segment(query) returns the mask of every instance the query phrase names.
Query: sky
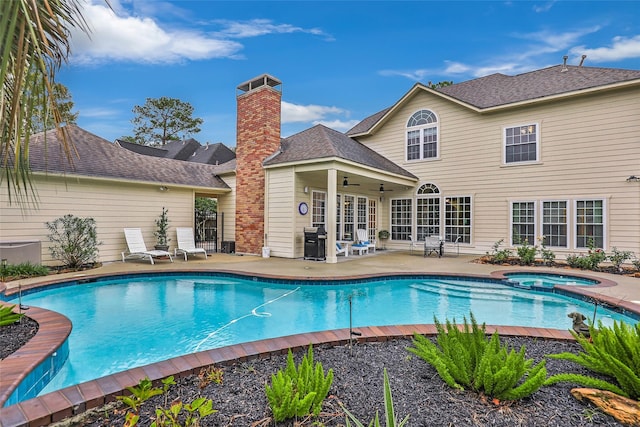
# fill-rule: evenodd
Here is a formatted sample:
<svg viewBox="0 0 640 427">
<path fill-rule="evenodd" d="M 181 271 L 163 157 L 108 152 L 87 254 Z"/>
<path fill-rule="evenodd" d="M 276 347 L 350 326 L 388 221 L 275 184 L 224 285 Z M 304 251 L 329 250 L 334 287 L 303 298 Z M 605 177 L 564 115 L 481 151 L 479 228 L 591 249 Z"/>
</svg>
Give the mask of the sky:
<svg viewBox="0 0 640 427">
<path fill-rule="evenodd" d="M 171 97 L 193 105 L 193 116 L 204 119 L 199 134 L 188 135 L 203 144 L 221 142 L 230 147 L 236 146 L 236 86 L 266 72 L 282 82 L 282 137 L 287 137 L 320 123 L 344 133 L 361 120 L 396 103 L 415 83 L 450 81 L 456 83 L 496 73 L 513 75 L 560 64 L 566 54 L 570 65 L 577 65 L 585 54 L 584 66 L 618 68 L 640 70 L 640 1 L 312 1 L 108 0 L 109 7 L 104 0 L 83 0 L 83 14 L 91 30 L 90 36 L 76 30 L 72 31 L 70 61 L 58 72 L 57 80 L 69 88 L 80 127 L 110 141 L 133 134 L 133 108 L 150 98 Z"/>
</svg>

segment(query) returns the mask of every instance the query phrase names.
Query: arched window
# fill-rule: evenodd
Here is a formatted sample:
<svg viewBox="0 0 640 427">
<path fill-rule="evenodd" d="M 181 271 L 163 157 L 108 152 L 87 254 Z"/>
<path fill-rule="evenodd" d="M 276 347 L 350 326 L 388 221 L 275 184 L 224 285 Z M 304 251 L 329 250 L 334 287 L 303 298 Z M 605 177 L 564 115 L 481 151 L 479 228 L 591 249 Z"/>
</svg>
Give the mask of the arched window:
<svg viewBox="0 0 640 427">
<path fill-rule="evenodd" d="M 440 191 L 438 187 L 430 182 L 419 187 L 416 193 L 417 197 L 416 203 L 417 241 L 425 241 L 425 237 L 434 235 L 441 236 L 441 202 Z"/>
<path fill-rule="evenodd" d="M 410 160 L 431 159 L 438 158 L 439 154 L 438 141 L 438 120 L 436 114 L 429 110 L 421 110 L 414 113 L 409 119 L 407 123 L 407 142 L 406 159 Z"/>
</svg>

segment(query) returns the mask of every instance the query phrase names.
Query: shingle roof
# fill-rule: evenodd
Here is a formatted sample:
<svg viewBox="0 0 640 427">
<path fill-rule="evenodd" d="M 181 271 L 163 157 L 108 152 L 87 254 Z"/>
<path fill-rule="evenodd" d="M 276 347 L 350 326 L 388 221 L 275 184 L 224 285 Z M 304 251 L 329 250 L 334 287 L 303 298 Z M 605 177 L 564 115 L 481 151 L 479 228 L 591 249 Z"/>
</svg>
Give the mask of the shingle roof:
<svg viewBox="0 0 640 427">
<path fill-rule="evenodd" d="M 265 161 L 264 166 L 309 160 L 317 160 L 325 158 L 338 158 L 351 161 L 392 173 L 412 178 L 417 177 L 359 142 L 339 132 L 322 125 L 316 126 L 284 139 L 281 142 L 281 150 L 273 156 Z"/>
<path fill-rule="evenodd" d="M 180 141 L 173 141 L 169 142 L 162 147 L 164 149 L 168 152 L 166 157 L 174 159 L 188 161 L 191 157 L 201 146 L 199 142 L 192 138 Z"/>
<path fill-rule="evenodd" d="M 140 154 L 157 157 L 166 157 L 168 152 L 164 149 L 159 148 L 140 144 L 132 143 L 127 141 L 116 139 L 115 144 L 119 145 L 120 147 Z"/>
<path fill-rule="evenodd" d="M 496 73 L 488 76 L 443 87 L 434 90 L 479 109 L 485 109 L 527 101 L 531 101 L 600 87 L 634 81 L 640 81 L 640 71 L 634 70 L 563 65 L 558 65 L 513 76 Z M 389 107 L 364 119 L 346 133 L 352 135 L 366 133 L 393 108 Z M 409 93 L 419 87 L 426 87 L 420 84 L 416 84 Z"/>
<path fill-rule="evenodd" d="M 216 189 L 226 189 L 230 188 L 217 176 L 216 166 L 148 156 L 124 149 L 74 125 L 66 125 L 68 135 L 76 150 L 72 155 L 72 166 L 64 153 L 56 130 L 46 131 L 46 153 L 45 149 L 45 136 L 43 132 L 32 136 L 29 146 L 31 170 L 35 172 L 62 173 L 69 175 L 106 178 L 143 182 L 158 182 Z"/>
<path fill-rule="evenodd" d="M 640 79 L 640 71 L 608 68 L 602 68 L 578 66 L 567 66 L 560 65 L 513 76 L 496 74 L 440 88 L 437 91 L 479 108 L 487 108 L 583 90 Z M 563 67 L 567 70 L 562 71 Z"/>
<path fill-rule="evenodd" d="M 235 158 L 235 153 L 230 149 L 221 143 L 207 144 L 203 146 L 201 145 L 196 151 L 188 160 L 188 161 L 192 162 L 214 164 L 223 164 Z"/>
</svg>

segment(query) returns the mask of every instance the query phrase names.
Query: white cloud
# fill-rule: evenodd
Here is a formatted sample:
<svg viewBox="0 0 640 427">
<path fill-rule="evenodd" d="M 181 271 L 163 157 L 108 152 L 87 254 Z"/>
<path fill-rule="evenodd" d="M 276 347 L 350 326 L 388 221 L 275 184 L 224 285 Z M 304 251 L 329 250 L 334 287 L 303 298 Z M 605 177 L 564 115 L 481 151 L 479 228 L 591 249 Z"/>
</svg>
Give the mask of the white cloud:
<svg viewBox="0 0 640 427">
<path fill-rule="evenodd" d="M 573 47 L 570 51 L 570 53 L 579 57 L 584 54 L 587 55 L 587 61 L 600 62 L 622 60 L 632 58 L 640 58 L 640 35 L 638 35 L 630 38 L 622 37 L 615 37 L 611 45 L 606 47 L 592 48 L 588 48 L 584 46 L 579 46 Z"/>
<path fill-rule="evenodd" d="M 217 20 L 213 22 L 220 25 L 224 28 L 218 34 L 231 38 L 244 38 L 260 36 L 271 34 L 280 34 L 305 33 L 322 36 L 333 41 L 332 37 L 324 33 L 321 29 L 315 28 L 307 29 L 288 24 L 275 24 L 272 20 L 264 19 L 252 19 L 254 20 L 241 21 Z"/>
<path fill-rule="evenodd" d="M 298 105 L 282 101 L 282 123 L 311 122 L 318 122 L 325 119 L 329 115 L 341 114 L 343 115 L 347 114 L 346 111 L 336 107 L 332 107 L 316 105 Z"/>
<path fill-rule="evenodd" d="M 95 107 L 93 108 L 86 108 L 79 111 L 80 115 L 84 118 L 103 118 L 116 117 L 121 114 L 121 110 L 111 109 L 107 108 Z"/>
<path fill-rule="evenodd" d="M 162 28 L 150 18 L 117 15 L 106 6 L 99 4 L 92 4 L 85 7 L 83 14 L 91 29 L 89 37 L 77 30 L 73 31 L 71 39 L 72 56 L 70 61 L 80 63 L 103 62 L 109 60 L 151 63 L 165 63 L 225 57 L 236 57 L 243 46 L 235 41 L 216 39 L 200 32 Z M 117 10 L 123 10 L 118 6 Z"/>
<path fill-rule="evenodd" d="M 556 1 L 548 1 L 548 2 L 541 4 L 535 4 L 533 7 L 533 11 L 537 13 L 547 12 L 548 11 L 554 6 L 555 2 Z"/>
<path fill-rule="evenodd" d="M 343 132 L 348 130 L 352 128 L 361 121 L 357 120 L 320 120 L 312 122 L 314 125 L 321 124 L 335 130 Z"/>
</svg>

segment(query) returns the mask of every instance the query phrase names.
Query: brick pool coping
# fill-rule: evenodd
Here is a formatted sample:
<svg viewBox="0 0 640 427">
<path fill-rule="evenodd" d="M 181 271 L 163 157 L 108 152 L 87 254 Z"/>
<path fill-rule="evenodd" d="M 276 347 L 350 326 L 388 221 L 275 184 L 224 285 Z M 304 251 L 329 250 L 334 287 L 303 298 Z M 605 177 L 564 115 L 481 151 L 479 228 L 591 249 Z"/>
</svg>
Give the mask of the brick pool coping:
<svg viewBox="0 0 640 427">
<path fill-rule="evenodd" d="M 306 349 L 309 344 L 317 345 L 324 344 L 335 346 L 348 344 L 351 338 L 349 328 L 299 334 L 238 344 L 189 354 L 124 371 L 59 390 L 0 409 L 0 427 L 32 427 L 46 425 L 100 406 L 115 400 L 116 396 L 125 394 L 127 387 L 136 386 L 145 376 L 154 381 L 173 375 L 178 378 L 198 373 L 201 368 L 214 364 L 225 365 L 286 353 L 291 347 L 294 351 Z M 33 306 L 27 314 L 40 324 L 38 333 L 23 347 L 5 359 L 0 361 L 0 404 L 5 402 L 17 386 L 31 370 L 57 350 L 68 337 L 71 331 L 71 323 L 65 316 Z M 353 342 L 372 342 L 411 337 L 415 333 L 426 335 L 436 335 L 435 325 L 430 324 L 357 327 L 361 335 Z M 534 338 L 558 340 L 573 340 L 569 331 L 544 328 L 487 325 L 488 334 L 496 331 L 502 336 L 525 336 Z M 582 298 L 592 298 L 604 304 L 619 306 L 635 314 L 639 314 L 637 305 L 575 286 L 556 286 L 564 291 Z M 312 278 L 273 276 L 233 272 L 228 273 L 237 275 L 287 280 L 318 279 Z M 388 273 L 381 275 L 364 275 L 334 278 L 340 280 L 369 279 L 384 276 L 407 276 L 403 273 Z M 614 286 L 615 282 L 605 279 L 583 276 L 601 282 L 595 287 Z M 51 280 L 38 286 L 45 286 L 70 280 Z M 504 278 L 502 271 L 491 273 L 492 278 Z M 487 276 L 454 275 L 467 278 L 487 278 Z M 109 274 L 100 276 L 120 276 L 123 274 Z M 413 274 L 424 276 L 445 274 Z M 221 273 L 220 269 L 211 272 Z M 322 280 L 332 280 L 326 277 Z"/>
</svg>

